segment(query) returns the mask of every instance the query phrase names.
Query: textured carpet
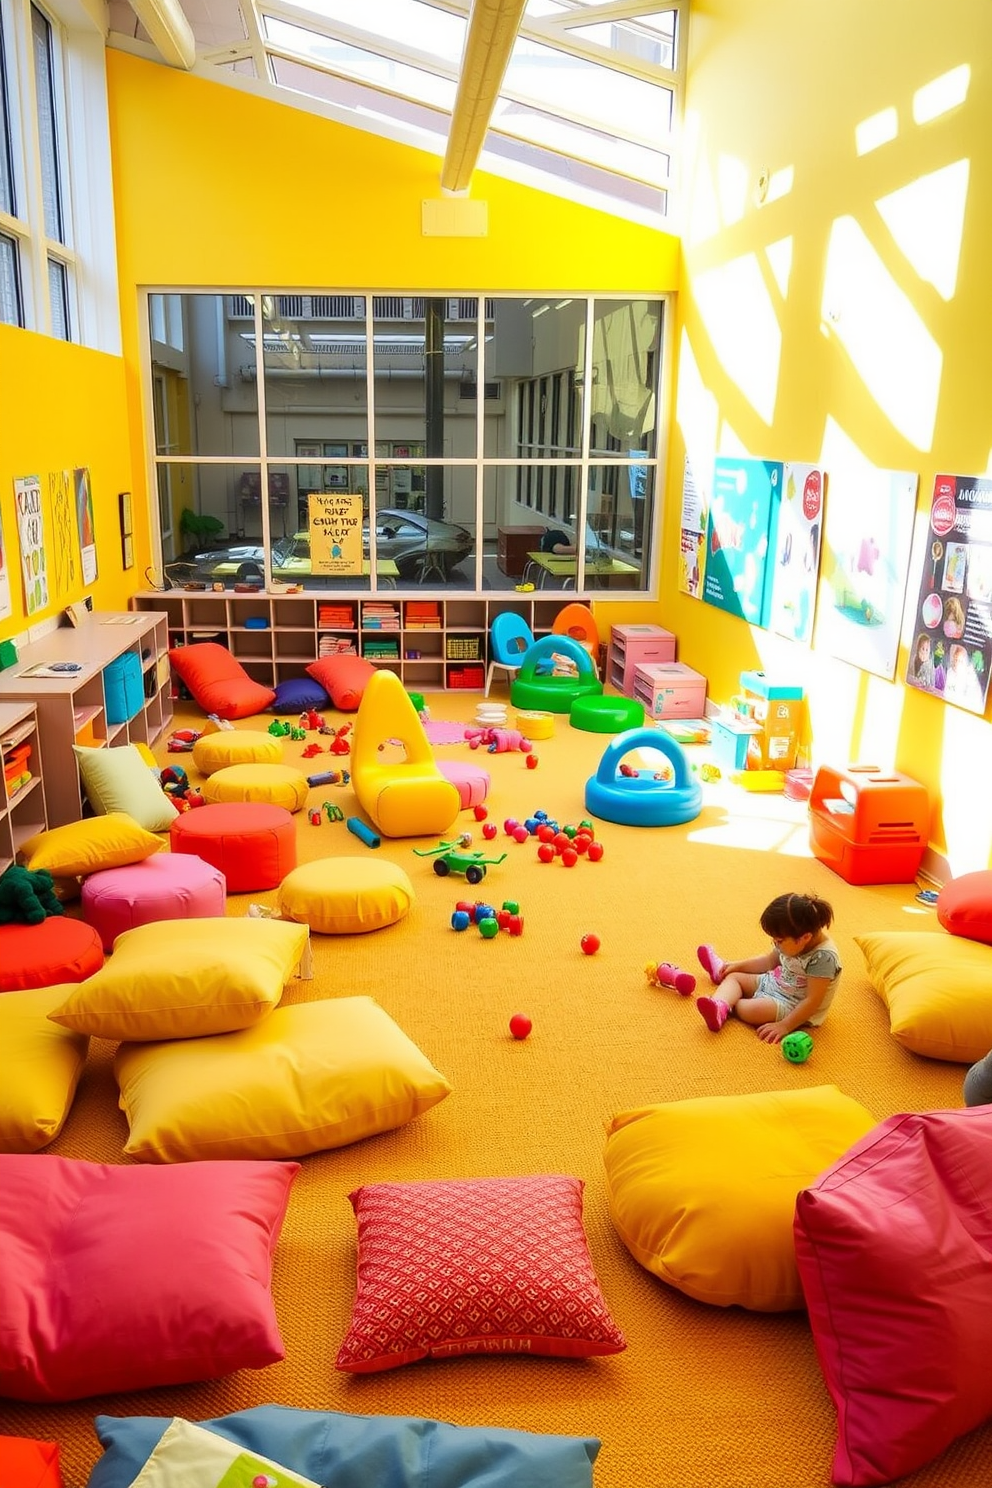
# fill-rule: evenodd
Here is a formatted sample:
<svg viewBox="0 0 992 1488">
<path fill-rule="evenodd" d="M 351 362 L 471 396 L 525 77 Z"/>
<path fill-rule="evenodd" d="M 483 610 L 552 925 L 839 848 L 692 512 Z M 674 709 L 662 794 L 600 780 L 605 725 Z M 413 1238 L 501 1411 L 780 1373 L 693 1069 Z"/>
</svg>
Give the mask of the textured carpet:
<svg viewBox="0 0 992 1488">
<path fill-rule="evenodd" d="M 366 936 L 315 939 L 316 979 L 290 984 L 288 1001 L 365 994 L 375 997 L 451 1081 L 455 1092 L 433 1111 L 399 1131 L 304 1160 L 274 1262 L 273 1292 L 288 1355 L 282 1364 L 211 1383 L 40 1408 L 0 1402 L 0 1429 L 60 1441 L 68 1485 L 81 1488 L 99 1449 L 90 1424 L 95 1413 L 209 1416 L 265 1402 L 344 1411 L 423 1415 L 455 1422 L 599 1436 L 596 1488 L 809 1488 L 828 1482 L 835 1423 L 804 1314 L 760 1315 L 697 1305 L 639 1268 L 615 1236 L 606 1211 L 602 1165 L 605 1126 L 615 1112 L 654 1101 L 834 1083 L 881 1118 L 896 1111 L 960 1106 L 963 1068 L 912 1057 L 890 1038 L 884 1006 L 870 988 L 853 935 L 875 928 L 936 928 L 934 912 L 914 903 L 915 886 L 850 887 L 809 856 L 804 806 L 718 784 L 707 787 L 701 817 L 684 827 L 647 830 L 597 824 L 606 855 L 599 864 L 541 866 L 532 842 L 519 847 L 501 834 L 504 819 L 544 808 L 564 822 L 584 817 L 584 785 L 610 739 L 574 730 L 559 716 L 555 737 L 538 745 L 539 767 L 531 773 L 519 753 L 485 757 L 492 779 L 490 809 L 508 857 L 475 892 L 459 878 L 439 879 L 410 849 L 430 843 L 384 840 L 380 851 L 409 871 L 419 898 L 406 921 Z M 354 1294 L 355 1234 L 348 1192 L 366 1181 L 537 1173 L 571 1173 L 585 1180 L 585 1225 L 604 1294 L 630 1346 L 617 1357 L 579 1362 L 508 1356 L 423 1363 L 360 1379 L 333 1369 Z M 704 939 L 732 957 L 764 950 L 758 914 L 777 892 L 813 889 L 832 902 L 845 975 L 810 1062 L 797 1068 L 736 1021 L 714 1038 L 687 999 L 647 986 L 644 962 L 669 960 L 697 972 L 693 949 Z M 73 1111 L 52 1151 L 75 1158 L 120 1162 L 126 1130 L 110 1068 L 112 1046 L 95 1042 Z M 966 1488 L 988 1479 L 992 1428 L 973 1434 L 905 1483 L 909 1488 Z M 482 894 L 520 901 L 526 933 L 490 941 L 448 928 L 454 901 Z M 297 816 L 301 860 L 367 851 L 339 824 L 310 825 L 304 811 Z M 447 694 L 428 698 L 434 721 L 471 721 L 478 697 Z M 311 805 L 331 798 L 353 813 L 351 789 L 324 786 L 311 793 Z M 534 1020 L 526 1043 L 508 1037 L 508 1018 L 520 1009 Z M 602 937 L 600 954 L 586 958 L 578 943 L 586 930 Z M 440 758 L 473 759 L 465 743 L 438 747 Z M 264 894 L 231 898 L 228 913 L 242 915 L 250 899 L 273 901 Z M 470 829 L 485 847 L 469 812 L 451 832 Z M 297 759 L 304 745 L 286 742 L 286 762 Z M 185 713 L 174 722 L 195 726 L 199 716 Z"/>
</svg>

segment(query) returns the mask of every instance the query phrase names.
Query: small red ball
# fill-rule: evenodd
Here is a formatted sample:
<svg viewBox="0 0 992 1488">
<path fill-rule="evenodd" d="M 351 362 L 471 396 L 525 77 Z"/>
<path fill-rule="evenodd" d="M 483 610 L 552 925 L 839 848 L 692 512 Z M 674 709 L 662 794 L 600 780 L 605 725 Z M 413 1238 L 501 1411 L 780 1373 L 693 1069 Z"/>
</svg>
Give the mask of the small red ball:
<svg viewBox="0 0 992 1488">
<path fill-rule="evenodd" d="M 512 1016 L 509 1022 L 509 1029 L 513 1037 L 519 1041 L 527 1038 L 532 1029 L 532 1022 L 525 1014 L 517 1013 Z"/>
<path fill-rule="evenodd" d="M 556 854 L 554 846 L 549 843 L 542 843 L 538 848 L 537 856 L 540 862 L 546 864 L 553 862 L 555 858 Z"/>
<path fill-rule="evenodd" d="M 519 844 L 526 843 L 529 839 L 529 834 L 526 827 L 519 825 L 514 829 L 512 835 L 514 840 Z"/>
<path fill-rule="evenodd" d="M 556 834 L 554 828 L 547 824 L 543 824 L 538 828 L 537 835 L 539 840 L 543 843 L 553 842 Z"/>
<path fill-rule="evenodd" d="M 527 769 L 536 769 L 539 761 L 536 754 L 531 753 L 526 755 L 525 761 Z"/>
<path fill-rule="evenodd" d="M 601 943 L 600 938 L 596 935 L 592 933 L 586 933 L 582 938 L 580 943 L 582 951 L 588 956 L 594 955 L 600 947 Z"/>
<path fill-rule="evenodd" d="M 604 852 L 603 844 L 593 840 L 589 845 L 587 849 L 587 856 L 590 861 L 597 862 L 602 859 Z"/>
<path fill-rule="evenodd" d="M 496 838 L 498 831 L 497 826 L 493 823 L 486 822 L 483 826 L 482 833 L 484 839 L 490 841 Z"/>
<path fill-rule="evenodd" d="M 484 805 L 480 804 L 473 807 L 473 813 L 476 821 L 482 822 L 488 817 L 488 808 Z"/>
<path fill-rule="evenodd" d="M 564 867 L 569 868 L 576 865 L 578 858 L 578 854 L 572 847 L 563 850 L 561 854 L 561 862 Z"/>
</svg>

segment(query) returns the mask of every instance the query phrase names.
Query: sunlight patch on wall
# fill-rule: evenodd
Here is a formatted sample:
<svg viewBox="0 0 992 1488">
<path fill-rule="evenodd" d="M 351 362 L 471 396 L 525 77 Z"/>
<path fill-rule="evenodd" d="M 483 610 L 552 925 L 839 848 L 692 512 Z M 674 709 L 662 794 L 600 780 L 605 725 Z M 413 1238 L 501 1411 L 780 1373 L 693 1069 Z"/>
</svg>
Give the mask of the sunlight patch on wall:
<svg viewBox="0 0 992 1488">
<path fill-rule="evenodd" d="M 970 82 L 971 69 L 968 64 L 962 64 L 920 88 L 913 97 L 913 118 L 918 125 L 929 122 L 961 104 L 966 98 Z"/>
<path fill-rule="evenodd" d="M 739 222 L 744 216 L 748 198 L 748 172 L 744 163 L 735 157 L 722 155 L 717 162 L 717 187 L 722 225 L 725 227 Z"/>
<path fill-rule="evenodd" d="M 855 144 L 857 156 L 863 156 L 895 139 L 898 133 L 898 116 L 895 107 L 889 107 L 862 121 L 855 128 Z"/>
<path fill-rule="evenodd" d="M 876 202 L 878 210 L 901 250 L 919 276 L 933 285 L 945 301 L 949 301 L 955 293 L 969 178 L 969 161 L 961 160 L 921 178 Z"/>
<path fill-rule="evenodd" d="M 685 209 L 684 236 L 687 244 L 701 244 L 716 235 L 721 226 L 717 192 L 708 161 L 702 146 L 702 130 L 698 114 L 687 114 L 683 125 L 682 170 L 685 186 Z"/>
<path fill-rule="evenodd" d="M 790 237 L 766 246 L 765 253 L 778 289 L 783 299 L 787 297 L 793 254 L 793 239 Z"/>
<path fill-rule="evenodd" d="M 766 205 L 782 198 L 791 192 L 794 182 L 794 167 L 790 165 L 779 169 L 771 174 L 766 194 L 764 199 Z"/>
<path fill-rule="evenodd" d="M 683 435 L 687 455 L 698 480 L 705 480 L 705 490 L 709 491 L 709 475 L 715 450 L 719 414 L 716 397 L 705 386 L 684 327 L 680 340 L 677 387 L 676 418 Z"/>
<path fill-rule="evenodd" d="M 988 725 L 980 718 L 950 705 L 945 705 L 941 770 L 941 805 L 948 860 L 953 875 L 989 868 L 992 857 L 992 771 L 961 768 L 962 760 L 976 761 L 988 757 Z"/>
<path fill-rule="evenodd" d="M 693 290 L 702 319 L 725 372 L 735 383 L 761 417 L 770 425 L 774 414 L 781 353 L 781 333 L 775 310 L 755 256 L 749 255 L 702 274 L 694 281 Z"/>
<path fill-rule="evenodd" d="M 912 304 L 895 282 L 859 224 L 852 217 L 837 218 L 831 230 L 821 311 L 824 330 L 839 339 L 867 389 L 894 426 L 914 447 L 925 451 L 931 447 L 942 369 L 942 352 Z"/>
</svg>

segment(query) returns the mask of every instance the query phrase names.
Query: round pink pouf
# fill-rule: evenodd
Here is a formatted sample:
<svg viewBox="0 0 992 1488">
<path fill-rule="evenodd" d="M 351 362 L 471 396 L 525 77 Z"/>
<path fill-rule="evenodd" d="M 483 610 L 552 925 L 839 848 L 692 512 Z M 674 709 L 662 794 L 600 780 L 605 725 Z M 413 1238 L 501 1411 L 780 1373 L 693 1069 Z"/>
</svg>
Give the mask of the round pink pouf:
<svg viewBox="0 0 992 1488">
<path fill-rule="evenodd" d="M 224 917 L 227 891 L 224 874 L 198 857 L 188 854 L 157 853 L 141 862 L 93 873 L 84 880 L 81 893 L 83 919 L 99 933 L 105 951 L 111 951 L 116 937 L 127 930 L 147 923 L 171 919 Z"/>
<path fill-rule="evenodd" d="M 447 780 L 455 786 L 459 793 L 461 810 L 467 809 L 483 803 L 486 799 L 490 785 L 490 777 L 488 773 L 476 765 L 444 760 L 438 762 L 438 767 Z"/>
</svg>

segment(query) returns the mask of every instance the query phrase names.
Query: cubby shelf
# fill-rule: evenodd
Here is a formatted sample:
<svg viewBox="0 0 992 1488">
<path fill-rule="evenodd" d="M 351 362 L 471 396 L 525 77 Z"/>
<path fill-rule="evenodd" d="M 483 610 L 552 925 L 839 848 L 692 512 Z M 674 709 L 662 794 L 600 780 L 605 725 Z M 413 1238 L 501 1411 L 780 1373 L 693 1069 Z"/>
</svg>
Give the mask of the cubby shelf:
<svg viewBox="0 0 992 1488">
<path fill-rule="evenodd" d="M 242 595 L 229 592 L 146 591 L 132 596 L 132 609 L 164 611 L 171 647 L 210 639 L 227 646 L 254 679 L 269 686 L 304 674 L 306 666 L 319 655 L 330 653 L 329 641 L 343 642 L 375 664 L 398 671 L 405 685 L 421 692 L 483 686 L 490 624 L 497 613 L 510 611 L 523 617 L 536 636 L 548 633 L 564 602 L 560 594 L 553 598 L 514 594 L 495 597 L 439 599 L 433 602 L 438 622 L 430 625 L 424 601 L 386 597 L 340 600 L 314 595 Z M 400 623 L 395 629 L 368 625 L 370 618 L 394 610 Z M 371 655 L 376 642 L 395 642 L 396 656 Z"/>
<path fill-rule="evenodd" d="M 36 707 L 32 702 L 0 703 L 0 748 L 5 768 L 0 783 L 0 873 L 15 861 L 20 846 L 36 833 L 44 830 L 47 825 L 46 801 L 41 768 Z M 23 756 L 23 769 L 8 782 L 7 769 L 19 756 Z"/>
</svg>

